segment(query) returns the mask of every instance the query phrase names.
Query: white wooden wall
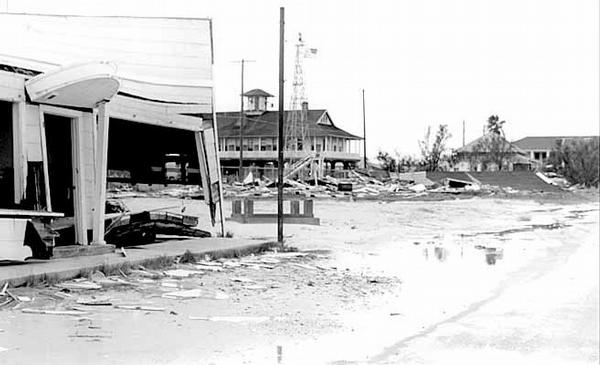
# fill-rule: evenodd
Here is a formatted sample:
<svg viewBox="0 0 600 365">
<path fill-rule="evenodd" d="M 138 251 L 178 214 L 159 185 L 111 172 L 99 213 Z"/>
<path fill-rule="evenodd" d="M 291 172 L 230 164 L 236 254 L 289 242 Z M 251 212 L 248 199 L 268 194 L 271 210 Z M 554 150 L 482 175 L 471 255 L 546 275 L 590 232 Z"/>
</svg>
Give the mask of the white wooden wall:
<svg viewBox="0 0 600 365">
<path fill-rule="evenodd" d="M 0 13 L 0 34 L 17 36 L 3 36 L 0 45 L 0 63 L 46 72 L 61 66 L 96 60 L 110 61 L 117 65 L 117 75 L 122 81 L 120 91 L 150 99 L 204 105 L 210 114 L 212 102 L 212 46 L 211 21 L 206 19 L 117 17 L 105 16 L 70 16 Z"/>
</svg>

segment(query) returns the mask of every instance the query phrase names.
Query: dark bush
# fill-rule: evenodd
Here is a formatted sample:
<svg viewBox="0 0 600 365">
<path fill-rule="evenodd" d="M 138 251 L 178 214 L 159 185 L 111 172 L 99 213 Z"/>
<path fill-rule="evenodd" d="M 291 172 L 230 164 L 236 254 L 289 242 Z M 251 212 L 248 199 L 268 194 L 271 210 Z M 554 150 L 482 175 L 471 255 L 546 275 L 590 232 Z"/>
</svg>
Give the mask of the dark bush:
<svg viewBox="0 0 600 365">
<path fill-rule="evenodd" d="M 591 138 L 583 138 L 562 140 L 558 140 L 555 148 L 551 154 L 551 161 L 559 172 L 572 184 L 580 184 L 587 187 L 599 185 L 599 137 L 593 137 Z"/>
</svg>

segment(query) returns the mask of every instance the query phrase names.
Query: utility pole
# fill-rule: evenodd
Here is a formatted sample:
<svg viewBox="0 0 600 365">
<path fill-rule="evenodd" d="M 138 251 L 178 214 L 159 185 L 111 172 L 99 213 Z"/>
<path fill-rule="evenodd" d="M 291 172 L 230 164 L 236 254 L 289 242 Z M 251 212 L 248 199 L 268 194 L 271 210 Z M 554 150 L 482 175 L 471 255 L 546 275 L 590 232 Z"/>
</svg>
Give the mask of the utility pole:
<svg viewBox="0 0 600 365">
<path fill-rule="evenodd" d="M 239 169 L 238 178 L 240 182 L 244 180 L 243 171 L 243 139 L 244 117 L 243 97 L 244 91 L 244 65 L 245 61 L 242 57 L 241 62 L 241 80 L 240 103 L 240 107 L 239 126 L 240 124 L 239 133 L 240 146 L 239 163 Z"/>
<path fill-rule="evenodd" d="M 278 182 L 277 186 L 278 190 L 277 203 L 277 242 L 281 245 L 283 245 L 283 172 L 284 148 L 284 23 L 284 16 L 285 12 L 284 7 L 280 7 L 280 29 L 279 52 L 279 102 L 278 125 Z"/>
<path fill-rule="evenodd" d="M 463 124 L 462 137 L 462 145 L 464 148 L 465 144 L 465 120 L 463 120 Z"/>
<path fill-rule="evenodd" d="M 239 158 L 239 168 L 238 177 L 239 181 L 243 181 L 243 142 L 244 134 L 243 130 L 245 117 L 244 112 L 243 96 L 244 92 L 244 67 L 245 63 L 250 62 L 255 62 L 252 60 L 246 60 L 242 58 L 240 61 L 232 61 L 235 63 L 241 63 L 241 83 L 240 100 L 240 104 L 239 127 L 240 125 L 239 134 L 240 151 Z"/>
<path fill-rule="evenodd" d="M 366 143 L 366 129 L 365 108 L 365 91 L 366 90 L 362 89 L 362 94 L 363 124 L 363 151 L 364 155 L 363 157 L 364 167 L 367 172 L 368 172 L 367 160 Z"/>
</svg>

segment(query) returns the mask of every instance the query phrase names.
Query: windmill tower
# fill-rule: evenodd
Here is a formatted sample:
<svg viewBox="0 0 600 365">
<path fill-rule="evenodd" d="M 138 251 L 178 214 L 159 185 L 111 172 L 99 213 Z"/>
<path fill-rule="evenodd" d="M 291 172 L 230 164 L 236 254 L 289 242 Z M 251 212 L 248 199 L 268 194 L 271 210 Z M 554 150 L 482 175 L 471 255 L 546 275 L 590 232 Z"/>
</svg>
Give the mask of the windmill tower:
<svg viewBox="0 0 600 365">
<path fill-rule="evenodd" d="M 302 158 L 311 153 L 311 141 L 306 123 L 307 118 L 308 106 L 305 94 L 304 76 L 303 67 L 303 60 L 305 51 L 301 33 L 300 33 L 296 47 L 296 51 L 294 71 L 293 90 L 291 98 L 289 110 L 287 114 L 285 136 L 285 150 L 290 152 L 288 160 L 291 162 Z"/>
</svg>

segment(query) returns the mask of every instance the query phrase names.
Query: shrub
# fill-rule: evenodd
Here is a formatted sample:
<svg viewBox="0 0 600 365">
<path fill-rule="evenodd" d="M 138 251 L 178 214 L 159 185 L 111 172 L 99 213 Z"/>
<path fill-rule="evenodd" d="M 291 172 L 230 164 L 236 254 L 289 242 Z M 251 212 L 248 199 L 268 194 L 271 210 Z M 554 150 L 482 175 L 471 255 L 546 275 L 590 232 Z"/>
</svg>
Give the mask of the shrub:
<svg viewBox="0 0 600 365">
<path fill-rule="evenodd" d="M 558 171 L 572 184 L 580 184 L 587 187 L 599 185 L 599 137 L 592 138 L 584 138 L 564 140 L 558 140 L 555 148 L 551 155 L 551 162 L 556 166 Z"/>
</svg>

